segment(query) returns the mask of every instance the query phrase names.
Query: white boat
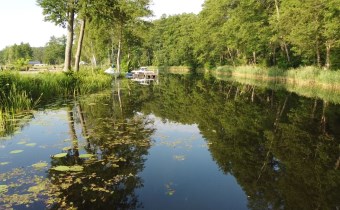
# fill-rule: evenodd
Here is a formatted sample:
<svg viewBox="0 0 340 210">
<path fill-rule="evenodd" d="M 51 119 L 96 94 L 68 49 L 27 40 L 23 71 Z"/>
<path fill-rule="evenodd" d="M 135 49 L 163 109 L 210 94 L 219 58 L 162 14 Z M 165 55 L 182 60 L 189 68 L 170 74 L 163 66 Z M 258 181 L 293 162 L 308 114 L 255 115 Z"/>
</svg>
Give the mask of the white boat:
<svg viewBox="0 0 340 210">
<path fill-rule="evenodd" d="M 111 75 L 115 75 L 116 73 L 115 69 L 111 67 L 110 67 L 104 71 L 106 73 Z"/>
<path fill-rule="evenodd" d="M 136 70 L 132 70 L 131 72 L 132 74 L 147 73 L 155 73 L 152 71 L 147 69 L 147 67 L 140 67 L 140 68 Z"/>
<path fill-rule="evenodd" d="M 158 74 L 158 70 L 156 71 L 148 70 L 148 68 L 146 67 L 141 67 L 137 70 L 132 70 L 131 73 L 133 75 L 129 75 L 132 80 L 138 81 L 140 80 L 149 79 L 153 80 L 157 78 Z"/>
</svg>

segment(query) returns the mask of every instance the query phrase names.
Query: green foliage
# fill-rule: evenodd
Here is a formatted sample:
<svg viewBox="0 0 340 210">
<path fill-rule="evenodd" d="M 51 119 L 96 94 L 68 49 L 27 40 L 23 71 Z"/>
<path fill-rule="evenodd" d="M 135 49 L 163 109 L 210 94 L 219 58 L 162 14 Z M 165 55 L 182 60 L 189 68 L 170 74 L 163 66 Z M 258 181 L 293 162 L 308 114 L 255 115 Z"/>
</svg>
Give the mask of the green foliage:
<svg viewBox="0 0 340 210">
<path fill-rule="evenodd" d="M 44 53 L 43 58 L 44 63 L 54 65 L 63 63 L 65 56 L 66 38 L 65 36 L 58 38 L 57 38 L 53 36 L 50 39 L 50 40 L 46 45 L 44 49 Z"/>
<path fill-rule="evenodd" d="M 19 45 L 15 44 L 11 46 L 7 46 L 6 48 L 1 51 L 0 56 L 0 63 L 7 64 L 14 64 L 19 60 L 24 60 L 22 61 L 30 60 L 33 56 L 33 51 L 29 44 L 27 43 L 22 43 Z"/>
</svg>

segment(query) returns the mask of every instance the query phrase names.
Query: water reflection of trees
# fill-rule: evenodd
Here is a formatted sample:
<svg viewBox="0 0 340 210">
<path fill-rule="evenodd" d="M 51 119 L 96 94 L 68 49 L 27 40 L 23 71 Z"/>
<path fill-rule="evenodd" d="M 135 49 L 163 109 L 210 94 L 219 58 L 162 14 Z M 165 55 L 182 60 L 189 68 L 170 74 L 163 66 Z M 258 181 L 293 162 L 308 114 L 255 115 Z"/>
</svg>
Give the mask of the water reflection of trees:
<svg viewBox="0 0 340 210">
<path fill-rule="evenodd" d="M 0 109 L 0 138 L 3 137 L 10 136 L 21 130 L 33 117 L 33 114 L 30 112 L 24 112 L 20 114 L 16 114 L 16 115 L 9 111 L 3 110 Z"/>
<path fill-rule="evenodd" d="M 249 197 L 248 206 L 253 209 L 333 209 L 340 206 L 338 197 L 340 193 L 339 148 L 340 134 L 338 129 L 340 115 L 338 106 L 322 101 L 303 98 L 291 93 L 283 91 L 274 91 L 249 85 L 231 84 L 208 77 L 203 80 L 188 76 L 173 75 L 164 78 L 151 100 L 145 103 L 142 111 L 153 113 L 160 117 L 183 123 L 196 123 L 209 143 L 209 149 L 214 159 L 223 171 L 234 175 L 246 193 Z"/>
<path fill-rule="evenodd" d="M 52 160 L 52 168 L 57 165 L 71 163 L 83 166 L 83 170 L 76 172 L 60 172 L 50 169 L 49 174 L 54 186 L 51 191 L 55 198 L 49 202 L 53 203 L 52 209 L 56 209 L 68 207 L 75 207 L 79 209 L 133 209 L 143 206 L 134 192 L 134 190 L 143 186 L 143 180 L 137 175 L 144 167 L 145 157 L 151 144 L 150 137 L 154 131 L 152 122 L 143 115 L 139 115 L 134 112 L 136 103 L 140 99 L 134 98 L 131 92 L 128 98 L 123 94 L 129 94 L 128 88 L 119 92 L 121 99 L 117 100 L 116 90 L 110 95 L 104 94 L 96 95 L 80 100 L 69 112 L 70 126 L 70 132 L 73 142 L 77 140 L 75 132 L 72 128 L 74 122 L 80 123 L 83 127 L 83 135 L 85 134 L 86 140 L 85 151 L 93 156 L 89 158 L 83 158 L 73 150 L 79 145 L 73 143 L 72 153 L 69 152 L 67 156 L 58 160 Z M 80 159 L 83 161 L 74 161 L 64 162 L 70 160 Z M 120 106 L 115 106 L 118 102 Z"/>
</svg>

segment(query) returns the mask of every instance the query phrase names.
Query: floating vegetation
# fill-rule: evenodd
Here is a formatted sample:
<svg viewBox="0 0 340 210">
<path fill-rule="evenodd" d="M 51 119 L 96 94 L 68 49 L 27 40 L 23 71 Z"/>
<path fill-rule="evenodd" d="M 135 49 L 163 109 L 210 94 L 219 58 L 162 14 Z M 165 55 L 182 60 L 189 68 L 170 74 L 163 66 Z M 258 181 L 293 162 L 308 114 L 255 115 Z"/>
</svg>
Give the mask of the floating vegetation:
<svg viewBox="0 0 340 210">
<path fill-rule="evenodd" d="M 171 181 L 170 183 L 165 185 L 166 189 L 166 194 L 170 196 L 174 195 L 175 191 L 172 186 L 173 186 L 173 184 Z"/>
<path fill-rule="evenodd" d="M 71 149 L 72 149 L 72 148 L 68 146 L 69 147 L 65 147 L 61 150 L 63 151 L 67 151 Z"/>
<path fill-rule="evenodd" d="M 173 158 L 178 161 L 184 161 L 185 160 L 185 156 L 183 155 L 174 155 Z"/>
<path fill-rule="evenodd" d="M 7 192 L 8 190 L 8 186 L 6 185 L 0 185 L 0 195 Z"/>
<path fill-rule="evenodd" d="M 31 147 L 37 146 L 36 145 L 36 143 L 29 143 L 24 145 Z"/>
<path fill-rule="evenodd" d="M 48 163 L 46 162 L 38 162 L 40 163 L 33 164 L 32 167 L 34 167 L 36 169 L 40 169 L 44 168 L 48 166 Z"/>
<path fill-rule="evenodd" d="M 25 150 L 14 150 L 9 153 L 11 154 L 16 154 L 21 153 Z"/>
<path fill-rule="evenodd" d="M 27 141 L 21 141 L 16 144 L 21 145 L 28 143 L 27 142 Z"/>
<path fill-rule="evenodd" d="M 54 158 L 59 158 L 66 157 L 68 153 L 60 153 L 55 155 L 51 156 Z"/>
<path fill-rule="evenodd" d="M 7 165 L 11 162 L 0 162 L 1 167 L 2 166 Z"/>
<path fill-rule="evenodd" d="M 82 166 L 76 165 L 74 166 L 57 166 L 50 169 L 53 170 L 54 170 L 62 172 L 69 172 L 67 171 L 76 172 L 80 172 L 84 170 L 84 167 Z"/>
<path fill-rule="evenodd" d="M 81 154 L 80 153 L 79 158 L 90 158 L 94 156 L 93 154 Z"/>
</svg>

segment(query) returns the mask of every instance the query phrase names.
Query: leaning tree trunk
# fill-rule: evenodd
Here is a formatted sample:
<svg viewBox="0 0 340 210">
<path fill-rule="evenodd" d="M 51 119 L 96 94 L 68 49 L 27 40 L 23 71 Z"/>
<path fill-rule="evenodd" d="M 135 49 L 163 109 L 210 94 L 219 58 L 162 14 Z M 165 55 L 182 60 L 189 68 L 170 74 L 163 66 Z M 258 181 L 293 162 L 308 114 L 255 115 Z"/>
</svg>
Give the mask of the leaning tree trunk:
<svg viewBox="0 0 340 210">
<path fill-rule="evenodd" d="M 86 20 L 85 17 L 82 21 L 81 19 L 81 25 L 79 34 L 79 38 L 78 43 L 77 50 L 75 58 L 75 71 L 78 72 L 79 70 L 79 66 L 81 54 L 83 41 L 85 29 Z"/>
<path fill-rule="evenodd" d="M 68 11 L 68 17 L 67 34 L 67 40 L 65 52 L 65 58 L 64 67 L 64 71 L 68 71 L 71 70 L 72 49 L 73 39 L 74 29 L 73 24 L 74 26 L 74 18 L 75 12 L 73 8 L 69 13 Z"/>
</svg>

